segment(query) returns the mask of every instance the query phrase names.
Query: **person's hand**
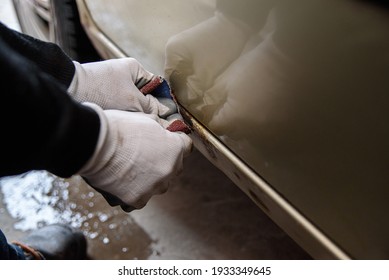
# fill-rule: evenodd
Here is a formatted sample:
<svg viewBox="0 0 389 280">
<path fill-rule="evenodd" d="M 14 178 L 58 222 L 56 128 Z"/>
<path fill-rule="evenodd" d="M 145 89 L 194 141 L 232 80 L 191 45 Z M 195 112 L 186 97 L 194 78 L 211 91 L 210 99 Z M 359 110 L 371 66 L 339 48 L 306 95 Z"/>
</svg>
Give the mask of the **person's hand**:
<svg viewBox="0 0 389 280">
<path fill-rule="evenodd" d="M 183 157 L 191 152 L 192 142 L 189 136 L 183 133 L 171 132 L 165 129 L 170 123 L 156 116 L 139 112 L 129 112 L 114 110 L 103 110 L 96 105 L 88 103 L 84 104 L 91 107 L 100 115 L 101 125 L 99 139 L 93 156 L 78 173 L 84 178 L 87 183 L 101 193 L 112 206 L 120 205 L 126 211 L 142 208 L 153 195 L 162 193 L 167 190 L 169 179 L 181 171 L 183 164 Z"/>
<path fill-rule="evenodd" d="M 112 109 L 146 113 L 163 116 L 170 110 L 166 106 L 162 104 L 153 96 L 149 94 L 145 95 L 139 90 L 157 76 L 145 70 L 141 64 L 135 58 L 121 58 L 82 64 L 74 61 L 75 69 L 75 73 L 72 81 L 68 89 L 69 94 L 78 102 L 90 102 L 98 105 L 105 110 Z"/>
</svg>

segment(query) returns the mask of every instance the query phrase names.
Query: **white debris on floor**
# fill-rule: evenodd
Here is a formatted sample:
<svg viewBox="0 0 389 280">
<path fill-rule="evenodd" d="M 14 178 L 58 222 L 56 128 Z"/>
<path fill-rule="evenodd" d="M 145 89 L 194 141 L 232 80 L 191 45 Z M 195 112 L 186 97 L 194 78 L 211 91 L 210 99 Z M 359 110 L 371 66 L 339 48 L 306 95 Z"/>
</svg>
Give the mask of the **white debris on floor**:
<svg viewBox="0 0 389 280">
<path fill-rule="evenodd" d="M 69 193 L 68 189 L 69 183 L 46 172 L 42 171 L 33 171 L 19 176 L 7 177 L 0 179 L 0 188 L 3 194 L 4 199 L 4 203 L 10 215 L 17 220 L 14 226 L 15 229 L 24 231 L 36 229 L 45 224 L 62 223 L 69 224 L 77 228 L 88 218 L 73 210 L 77 205 L 64 203 L 68 198 Z"/>
</svg>

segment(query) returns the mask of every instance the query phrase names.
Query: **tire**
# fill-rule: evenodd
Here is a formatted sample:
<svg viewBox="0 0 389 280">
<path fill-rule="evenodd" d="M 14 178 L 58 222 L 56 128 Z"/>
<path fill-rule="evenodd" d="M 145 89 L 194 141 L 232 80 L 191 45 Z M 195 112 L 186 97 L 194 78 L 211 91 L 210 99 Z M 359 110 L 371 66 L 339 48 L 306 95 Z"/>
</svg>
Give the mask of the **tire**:
<svg viewBox="0 0 389 280">
<path fill-rule="evenodd" d="M 51 0 L 50 5 L 52 17 L 52 23 L 51 34 L 53 41 L 57 44 L 69 55 L 72 60 L 75 60 L 81 63 L 96 61 L 101 59 L 85 32 L 81 24 L 76 2 L 75 0 Z"/>
</svg>

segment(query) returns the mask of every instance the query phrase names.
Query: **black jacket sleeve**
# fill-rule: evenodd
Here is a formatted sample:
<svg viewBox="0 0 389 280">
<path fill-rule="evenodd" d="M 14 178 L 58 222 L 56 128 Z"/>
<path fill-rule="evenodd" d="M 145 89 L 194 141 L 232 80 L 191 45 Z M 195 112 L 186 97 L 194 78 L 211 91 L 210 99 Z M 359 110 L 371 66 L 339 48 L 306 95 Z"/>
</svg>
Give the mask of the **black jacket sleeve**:
<svg viewBox="0 0 389 280">
<path fill-rule="evenodd" d="M 0 143 L 1 160 L 0 165 L 0 176 L 13 175 L 32 170 L 46 170 L 60 177 L 69 177 L 79 170 L 93 154 L 97 142 L 100 126 L 99 116 L 90 108 L 77 103 L 67 94 L 66 90 L 74 74 L 74 67 L 71 61 L 61 50 L 58 46 L 40 41 L 10 30 L 1 24 L 0 29 L 0 92 L 1 96 L 0 121 L 1 132 Z"/>
<path fill-rule="evenodd" d="M 75 70 L 74 65 L 71 60 L 63 51 L 59 46 L 53 43 L 45 42 L 30 36 L 10 29 L 1 23 L 0 24 L 0 31 L 1 37 L 8 46 L 15 52 L 33 63 L 42 71 L 50 75 L 68 88 L 72 80 Z"/>
</svg>

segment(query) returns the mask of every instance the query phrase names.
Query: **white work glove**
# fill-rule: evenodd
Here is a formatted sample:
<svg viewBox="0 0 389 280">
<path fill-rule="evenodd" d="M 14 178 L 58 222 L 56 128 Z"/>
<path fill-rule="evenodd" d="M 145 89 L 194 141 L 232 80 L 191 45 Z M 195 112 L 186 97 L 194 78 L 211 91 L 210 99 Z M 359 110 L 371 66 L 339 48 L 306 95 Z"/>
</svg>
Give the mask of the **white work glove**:
<svg viewBox="0 0 389 280">
<path fill-rule="evenodd" d="M 178 174 L 182 169 L 184 156 L 190 153 L 193 144 L 190 137 L 183 133 L 171 132 L 164 128 L 170 123 L 155 116 L 138 112 L 129 112 L 114 110 L 103 110 L 95 104 L 86 103 L 84 104 L 92 108 L 99 114 L 101 125 L 99 139 L 94 154 L 78 173 L 84 178 L 87 183 L 101 193 L 112 206 L 119 205 L 126 211 L 142 208 L 153 195 L 162 193 L 166 191 L 171 177 Z"/>
<path fill-rule="evenodd" d="M 98 105 L 105 110 L 112 109 L 139 112 L 163 116 L 170 110 L 166 106 L 162 104 L 153 96 L 149 94 L 145 95 L 138 90 L 157 76 L 145 70 L 141 64 L 135 58 L 120 58 L 96 62 L 81 64 L 74 61 L 75 69 L 75 73 L 72 81 L 68 89 L 69 94 L 78 102 L 90 102 Z"/>
</svg>

